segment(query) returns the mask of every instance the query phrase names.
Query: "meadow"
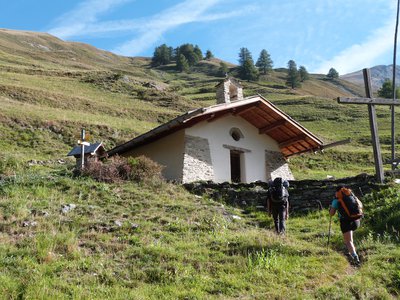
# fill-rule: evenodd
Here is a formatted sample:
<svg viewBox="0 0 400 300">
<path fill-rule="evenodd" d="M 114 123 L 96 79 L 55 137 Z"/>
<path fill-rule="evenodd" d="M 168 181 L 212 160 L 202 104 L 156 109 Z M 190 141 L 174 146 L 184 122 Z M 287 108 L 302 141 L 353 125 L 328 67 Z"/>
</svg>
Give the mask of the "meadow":
<svg viewBox="0 0 400 300">
<path fill-rule="evenodd" d="M 337 219 L 333 219 L 331 243 L 327 244 L 329 221 L 328 210 L 290 215 L 287 236 L 275 236 L 271 218 L 262 210 L 250 207 L 246 209 L 230 206 L 209 198 L 192 195 L 178 185 L 157 181 L 142 183 L 135 182 L 101 183 L 87 177 L 72 177 L 71 166 L 47 168 L 35 166 L 2 180 L 0 188 L 1 233 L 0 254 L 0 294 L 2 299 L 396 299 L 400 292 L 399 204 L 400 188 L 390 187 L 365 197 L 366 213 L 362 228 L 355 233 L 355 242 L 362 261 L 361 266 L 352 266 L 347 259 Z"/>
<path fill-rule="evenodd" d="M 189 73 L 177 73 L 172 65 L 152 69 L 149 58 L 120 57 L 83 44 L 63 42 L 49 35 L 0 30 L 0 299 L 395 299 L 400 297 L 400 260 L 399 235 L 400 187 L 392 182 L 395 177 L 387 176 L 387 186 L 362 198 L 367 210 L 362 228 L 355 233 L 355 240 L 362 259 L 361 267 L 353 267 L 347 259 L 337 219 L 333 222 L 331 244 L 327 245 L 329 217 L 326 209 L 305 214 L 293 212 L 288 222 L 287 236 L 275 236 L 271 218 L 257 207 L 241 208 L 227 205 L 214 199 L 190 194 L 182 186 L 158 180 L 147 182 L 125 181 L 114 183 L 99 182 L 84 176 L 73 176 L 74 160 L 65 156 L 75 146 L 83 127 L 91 136 L 90 142 L 101 141 L 108 150 L 189 110 L 215 104 L 215 85 L 222 79 L 218 73 L 219 60 L 203 61 Z M 364 89 L 341 80 L 330 81 L 320 74 L 312 74 L 300 89 L 292 90 L 285 86 L 285 70 L 277 69 L 257 82 L 243 82 L 245 96 L 261 94 L 327 143 L 350 138 L 350 143 L 318 153 L 291 158 L 289 162 L 296 179 L 325 179 L 328 175 L 340 178 L 374 171 L 367 110 L 364 106 L 337 104 L 336 97 L 362 95 Z M 379 107 L 377 113 L 383 156 L 386 161 L 390 152 L 390 110 Z M 235 66 L 230 66 L 231 75 L 236 75 Z"/>
</svg>

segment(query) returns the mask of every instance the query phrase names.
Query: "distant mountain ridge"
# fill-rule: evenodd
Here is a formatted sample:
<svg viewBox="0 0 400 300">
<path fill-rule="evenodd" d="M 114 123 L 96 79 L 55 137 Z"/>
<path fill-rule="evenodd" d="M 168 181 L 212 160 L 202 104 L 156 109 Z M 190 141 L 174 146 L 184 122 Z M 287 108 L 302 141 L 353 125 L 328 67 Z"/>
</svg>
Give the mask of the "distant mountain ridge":
<svg viewBox="0 0 400 300">
<path fill-rule="evenodd" d="M 371 82 L 373 90 L 378 91 L 376 90 L 380 89 L 386 78 L 392 80 L 393 76 L 393 65 L 378 65 L 370 68 L 371 76 Z M 346 74 L 339 77 L 342 79 L 358 85 L 364 85 L 363 75 L 362 70 Z M 396 86 L 400 86 L 400 66 L 396 65 Z"/>
</svg>

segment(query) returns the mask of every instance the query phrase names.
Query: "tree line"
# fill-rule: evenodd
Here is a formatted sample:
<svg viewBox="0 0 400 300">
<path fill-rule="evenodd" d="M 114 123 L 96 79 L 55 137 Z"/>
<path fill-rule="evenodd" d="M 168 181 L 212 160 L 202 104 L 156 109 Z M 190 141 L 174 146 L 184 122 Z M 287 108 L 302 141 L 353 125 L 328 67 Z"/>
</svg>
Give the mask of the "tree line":
<svg viewBox="0 0 400 300">
<path fill-rule="evenodd" d="M 177 70 L 181 72 L 187 72 L 200 61 L 204 59 L 209 60 L 214 57 L 213 53 L 209 50 L 206 51 L 204 57 L 202 51 L 198 45 L 184 44 L 176 48 L 170 47 L 163 43 L 162 45 L 155 48 L 151 64 L 155 67 L 166 65 L 174 63 Z M 252 55 L 248 48 L 242 47 L 239 52 L 239 66 L 237 69 L 239 77 L 244 80 L 255 81 L 259 80 L 260 76 L 268 76 L 273 70 L 273 61 L 267 50 L 262 49 L 256 62 L 254 62 Z M 303 82 L 309 79 L 309 74 L 305 66 L 300 66 L 298 69 L 295 60 L 289 60 L 287 66 L 287 71 L 286 84 L 293 89 L 300 87 Z M 220 62 L 219 73 L 220 76 L 226 76 L 230 70 L 225 62 Z M 338 72 L 332 67 L 326 76 L 332 80 L 339 78 Z"/>
<path fill-rule="evenodd" d="M 165 44 L 163 44 L 155 48 L 151 64 L 155 67 L 170 64 L 174 62 L 176 63 L 176 70 L 183 72 L 188 72 L 192 66 L 196 65 L 200 60 L 207 59 L 211 59 L 213 56 L 212 52 L 208 49 L 204 57 L 202 51 L 198 45 L 188 44 L 184 44 L 176 48 L 169 47 Z"/>
</svg>

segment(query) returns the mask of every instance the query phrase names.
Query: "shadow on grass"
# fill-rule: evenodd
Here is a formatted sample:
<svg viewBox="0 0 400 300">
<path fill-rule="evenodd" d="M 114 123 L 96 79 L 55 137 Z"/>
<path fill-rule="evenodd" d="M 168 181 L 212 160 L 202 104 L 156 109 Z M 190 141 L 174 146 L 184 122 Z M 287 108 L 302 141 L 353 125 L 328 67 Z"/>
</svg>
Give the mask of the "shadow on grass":
<svg viewBox="0 0 400 300">
<path fill-rule="evenodd" d="M 283 256 L 297 256 L 306 257 L 311 256 L 315 253 L 308 249 L 302 249 L 286 244 L 279 239 L 278 239 L 272 243 L 267 245 L 257 244 L 242 244 L 238 242 L 233 242 L 229 244 L 227 248 L 224 252 L 226 255 L 233 256 L 239 255 L 247 257 L 249 254 L 256 253 L 262 253 L 267 252 L 276 253 Z"/>
</svg>

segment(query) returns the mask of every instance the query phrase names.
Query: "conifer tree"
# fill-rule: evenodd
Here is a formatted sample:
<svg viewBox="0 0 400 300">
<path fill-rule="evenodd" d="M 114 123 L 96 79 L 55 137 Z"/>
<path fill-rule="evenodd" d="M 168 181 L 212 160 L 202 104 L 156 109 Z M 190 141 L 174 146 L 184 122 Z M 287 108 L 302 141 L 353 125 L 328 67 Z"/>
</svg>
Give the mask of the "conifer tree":
<svg viewBox="0 0 400 300">
<path fill-rule="evenodd" d="M 389 79 L 385 79 L 384 83 L 383 83 L 381 88 L 378 91 L 378 96 L 383 98 L 392 99 L 393 97 L 393 85 L 391 80 Z M 396 89 L 396 99 L 399 99 L 400 97 L 400 89 L 398 86 Z"/>
<path fill-rule="evenodd" d="M 229 70 L 227 65 L 226 63 L 221 61 L 220 63 L 219 72 L 218 71 L 219 75 L 219 76 L 224 77 L 226 76 Z"/>
<path fill-rule="evenodd" d="M 294 89 L 301 86 L 299 73 L 297 67 L 296 63 L 292 60 L 291 59 L 288 63 L 288 71 L 286 84 L 292 88 L 293 89 Z"/>
<path fill-rule="evenodd" d="M 300 65 L 299 70 L 300 81 L 303 82 L 309 79 L 309 74 L 305 67 Z"/>
<path fill-rule="evenodd" d="M 181 72 L 188 72 L 190 68 L 189 63 L 187 59 L 183 54 L 179 54 L 179 56 L 177 62 L 177 69 Z"/>
<path fill-rule="evenodd" d="M 175 61 L 177 60 L 176 49 L 175 49 L 172 47 L 167 48 L 169 49 L 169 53 L 171 54 L 171 61 Z"/>
<path fill-rule="evenodd" d="M 156 47 L 152 58 L 152 65 L 155 66 L 165 65 L 170 63 L 172 59 L 172 48 L 167 46 L 168 45 L 164 44 L 162 46 Z"/>
<path fill-rule="evenodd" d="M 205 58 L 206 60 L 210 60 L 210 59 L 214 58 L 214 57 L 213 53 L 209 50 L 207 50 L 206 53 Z"/>
<path fill-rule="evenodd" d="M 195 45 L 194 48 L 194 52 L 197 57 L 197 59 L 196 63 L 201 60 L 203 60 L 203 55 L 201 50 L 198 45 Z"/>
<path fill-rule="evenodd" d="M 197 46 L 198 45 L 194 46 L 191 44 L 184 44 L 179 47 L 178 47 L 176 51 L 177 59 L 178 61 L 181 54 L 185 56 L 189 65 L 189 66 L 193 66 L 197 64 L 202 58 L 202 53 L 201 49 Z"/>
<path fill-rule="evenodd" d="M 257 80 L 259 75 L 258 71 L 254 64 L 251 53 L 250 52 L 247 48 L 241 48 L 239 54 L 239 62 L 240 66 L 239 67 L 239 75 L 242 79 L 249 80 Z"/>
<path fill-rule="evenodd" d="M 239 56 L 239 65 L 242 66 L 243 66 L 245 61 L 249 59 L 253 61 L 253 60 L 252 56 L 250 52 L 247 48 L 244 47 L 240 49 Z"/>
<path fill-rule="evenodd" d="M 259 73 L 257 69 L 254 65 L 254 64 L 253 60 L 249 59 L 247 59 L 242 66 L 239 71 L 240 76 L 242 79 L 251 80 L 257 80 L 259 76 Z"/>
<path fill-rule="evenodd" d="M 256 63 L 256 65 L 258 68 L 260 73 L 264 74 L 265 75 L 271 72 L 272 71 L 273 63 L 268 52 L 264 49 L 260 52 L 260 55 Z"/>
<path fill-rule="evenodd" d="M 330 68 L 329 73 L 328 71 L 327 77 L 330 79 L 335 79 L 339 78 L 339 74 L 334 68 Z"/>
</svg>

